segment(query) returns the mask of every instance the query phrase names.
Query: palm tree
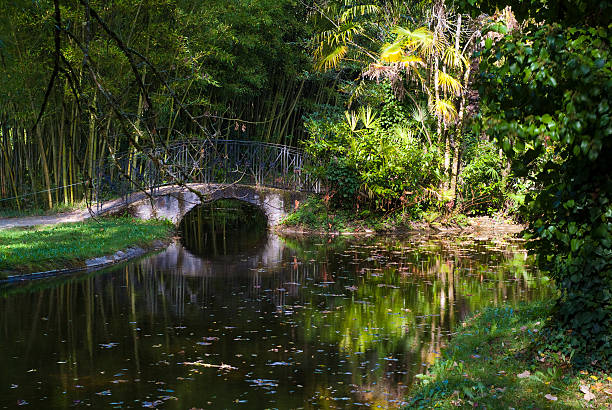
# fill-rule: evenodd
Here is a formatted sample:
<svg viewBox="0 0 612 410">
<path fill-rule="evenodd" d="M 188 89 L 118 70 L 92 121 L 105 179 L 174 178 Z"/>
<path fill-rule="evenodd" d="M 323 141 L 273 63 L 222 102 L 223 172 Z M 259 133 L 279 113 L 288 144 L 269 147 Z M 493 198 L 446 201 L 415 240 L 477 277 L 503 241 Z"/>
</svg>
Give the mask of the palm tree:
<svg viewBox="0 0 612 410">
<path fill-rule="evenodd" d="M 419 27 L 413 31 L 404 27 L 396 27 L 390 34 L 395 38 L 392 42 L 382 43 L 367 34 L 370 21 L 365 17 L 378 14 L 381 9 L 375 5 L 358 5 L 355 0 L 347 0 L 342 4 L 334 3 L 325 8 L 317 8 L 318 14 L 325 19 L 330 28 L 322 31 L 314 38 L 316 48 L 314 54 L 316 69 L 326 70 L 338 68 L 342 61 L 358 61 L 365 67 L 364 76 L 375 80 L 388 79 L 402 98 L 406 95 L 405 88 L 402 84 L 404 80 L 416 80 L 418 87 L 416 91 L 420 89 L 427 98 L 429 109 L 439 122 L 438 133 L 441 134 L 441 123 L 448 124 L 456 121 L 458 115 L 454 103 L 449 97 L 458 97 L 463 89 L 460 81 L 446 71 L 446 67 L 461 72 L 467 65 L 467 61 L 457 48 L 452 46 L 438 23 L 433 31 L 425 27 Z M 407 95 L 417 104 L 417 99 L 411 94 Z M 438 69 L 441 61 L 443 65 L 443 70 Z M 445 97 L 440 97 L 440 90 Z M 358 37 L 365 41 L 358 41 Z M 378 45 L 378 50 L 373 50 Z"/>
<path fill-rule="evenodd" d="M 342 60 L 350 59 L 354 61 L 375 60 L 377 56 L 375 52 L 363 45 L 356 39 L 359 37 L 372 44 L 377 42 L 366 33 L 369 21 L 363 17 L 379 14 L 380 8 L 374 4 L 360 4 L 355 0 L 346 0 L 340 3 L 333 2 L 324 7 L 314 4 L 315 14 L 322 22 L 327 27 L 314 37 L 315 49 L 313 54 L 315 59 L 315 68 L 325 70 L 337 68 Z"/>
<path fill-rule="evenodd" d="M 443 0 L 436 1 L 425 24 L 412 29 L 398 25 L 387 33 L 370 18 L 377 17 L 381 10 L 377 5 L 359 5 L 356 0 L 347 0 L 339 3 L 334 3 L 325 8 L 317 8 L 317 12 L 326 22 L 328 28 L 315 37 L 315 67 L 322 70 L 337 69 L 342 61 L 359 62 L 363 68 L 363 77 L 377 81 L 388 80 L 399 99 L 407 97 L 414 103 L 416 115 L 412 116 L 419 121 L 428 143 L 432 145 L 431 136 L 425 125 L 426 111 L 436 119 L 438 140 L 444 151 L 444 171 L 448 178 L 443 189 L 450 189 L 454 200 L 459 158 L 459 137 L 463 123 L 465 95 L 469 73 L 469 62 L 464 53 L 469 48 L 460 41 L 468 26 L 462 23 L 462 16 L 457 14 L 456 21 L 450 21 Z M 367 34 L 384 32 L 382 37 L 391 38 L 387 42 Z M 456 125 L 458 136 L 451 135 L 447 131 L 452 124 Z M 359 85 L 353 92 L 358 92 L 363 88 Z M 423 110 L 422 100 L 428 101 Z M 451 145 L 456 149 L 451 154 Z M 453 160 L 451 173 L 451 155 Z M 475 39 L 470 38 L 467 43 Z"/>
</svg>

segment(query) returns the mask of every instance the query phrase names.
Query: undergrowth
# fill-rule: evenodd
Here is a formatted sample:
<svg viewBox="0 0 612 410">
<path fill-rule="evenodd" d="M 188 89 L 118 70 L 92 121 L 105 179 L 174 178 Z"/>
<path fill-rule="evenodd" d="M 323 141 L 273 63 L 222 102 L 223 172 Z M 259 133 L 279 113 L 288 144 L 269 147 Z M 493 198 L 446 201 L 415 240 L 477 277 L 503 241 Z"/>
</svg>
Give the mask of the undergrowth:
<svg viewBox="0 0 612 410">
<path fill-rule="evenodd" d="M 537 302 L 513 308 L 508 306 L 487 308 L 464 323 L 464 327 L 453 338 L 443 354 L 426 373 L 417 376 L 419 380 L 410 392 L 408 400 L 410 408 L 439 408 L 474 407 L 491 409 L 570 408 L 612 408 L 612 377 L 598 370 L 578 371 L 573 368 L 569 358 L 548 351 L 544 353 L 538 350 L 541 331 L 551 307 L 550 303 Z"/>
<path fill-rule="evenodd" d="M 299 206 L 297 210 L 289 215 L 283 220 L 282 225 L 290 227 L 299 227 L 306 228 L 313 231 L 328 232 L 358 232 L 394 230 L 409 227 L 410 217 L 405 213 L 400 210 L 393 212 L 386 213 L 346 208 L 333 208 L 328 206 L 323 199 L 316 197 L 311 197 Z"/>
</svg>

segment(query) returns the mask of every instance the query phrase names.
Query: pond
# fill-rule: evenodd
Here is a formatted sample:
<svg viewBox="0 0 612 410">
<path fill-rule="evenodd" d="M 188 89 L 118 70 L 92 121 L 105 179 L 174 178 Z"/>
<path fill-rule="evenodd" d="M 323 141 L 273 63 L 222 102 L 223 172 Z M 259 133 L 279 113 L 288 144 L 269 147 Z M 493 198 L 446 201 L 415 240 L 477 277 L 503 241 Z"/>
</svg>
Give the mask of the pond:
<svg viewBox="0 0 612 410">
<path fill-rule="evenodd" d="M 28 405 L 35 408 L 81 407 L 112 408 L 333 408 L 364 406 L 390 408 L 403 406 L 406 388 L 433 362 L 464 317 L 484 306 L 545 298 L 552 291 L 531 265 L 520 241 L 499 239 L 491 241 L 462 238 L 435 238 L 415 235 L 399 238 L 388 236 L 350 238 L 342 237 L 284 238 L 265 232 L 265 220 L 244 206 L 228 203 L 195 210 L 182 223 L 183 239 L 160 253 L 101 271 L 0 289 L 0 408 Z"/>
</svg>

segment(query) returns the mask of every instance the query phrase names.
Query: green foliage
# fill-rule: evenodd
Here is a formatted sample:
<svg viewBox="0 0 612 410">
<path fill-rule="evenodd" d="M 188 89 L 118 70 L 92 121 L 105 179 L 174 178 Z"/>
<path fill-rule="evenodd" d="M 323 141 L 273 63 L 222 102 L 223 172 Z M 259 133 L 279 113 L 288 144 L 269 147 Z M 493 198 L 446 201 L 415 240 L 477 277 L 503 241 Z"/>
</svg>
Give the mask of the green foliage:
<svg viewBox="0 0 612 410">
<path fill-rule="evenodd" d="M 579 386 L 585 386 L 595 393 L 589 405 L 602 408 L 610 403 L 610 398 L 601 391 L 601 380 L 608 385 L 609 377 L 605 374 L 584 374 L 573 371 L 568 367 L 567 359 L 561 355 L 536 354 L 533 350 L 534 342 L 538 340 L 545 320 L 552 307 L 547 303 L 536 302 L 517 306 L 506 306 L 486 308 L 467 320 L 437 361 L 425 373 L 416 376 L 420 380 L 409 393 L 409 408 L 435 408 L 478 407 L 494 409 L 521 408 L 583 408 L 586 402 Z"/>
<path fill-rule="evenodd" d="M 532 180 L 541 189 L 526 196 L 524 211 L 528 219 L 532 250 L 537 253 L 540 266 L 551 273 L 561 291 L 548 331 L 552 346 L 574 356 L 576 363 L 612 364 L 612 180 L 609 173 L 612 160 L 612 131 L 611 112 L 608 96 L 612 94 L 612 64 L 610 60 L 611 27 L 578 28 L 549 24 L 530 27 L 488 49 L 484 54 L 482 92 L 487 126 L 511 160 L 514 173 Z"/>
<path fill-rule="evenodd" d="M 355 199 L 359 193 L 361 183 L 361 179 L 355 166 L 351 165 L 345 158 L 333 158 L 331 161 L 321 166 L 321 174 L 328 183 L 328 188 L 334 193 L 333 198 L 334 203 L 340 206 L 352 208 L 355 204 Z"/>
<path fill-rule="evenodd" d="M 399 100 L 394 94 L 390 82 L 386 81 L 378 87 L 380 90 L 377 103 L 381 105 L 380 124 L 383 129 L 389 130 L 398 125 L 399 124 L 404 124 L 407 122 L 414 122 L 411 117 L 409 110 L 406 106 L 406 104 Z"/>
<path fill-rule="evenodd" d="M 316 160 L 318 175 L 326 181 L 334 202 L 349 207 L 360 205 L 384 211 L 397 206 L 416 203 L 422 196 L 425 189 L 438 184 L 440 176 L 438 172 L 440 160 L 437 150 L 433 147 L 429 147 L 417 138 L 411 129 L 398 126 L 390 130 L 384 130 L 381 126 L 379 117 L 369 108 L 362 108 L 357 112 L 346 112 L 344 121 L 338 118 L 309 119 L 306 123 L 311 138 L 305 142 L 306 151 Z"/>
<path fill-rule="evenodd" d="M 85 2 L 59 1 L 59 17 L 56 23 L 53 0 L 16 0 L 2 3 L 0 18 L 0 189 L 3 197 L 16 196 L 47 190 L 52 191 L 49 195 L 30 195 L 25 202 L 35 202 L 33 208 L 52 207 L 55 202 L 79 202 L 89 193 L 83 181 L 94 177 L 94 166 L 114 152 L 166 143 L 178 138 L 207 137 L 254 139 L 292 144 L 304 134 L 300 119 L 313 105 L 335 103 L 337 93 L 328 86 L 335 80 L 330 76 L 308 75 L 309 62 L 305 40 L 311 33 L 306 5 L 292 0 L 222 0 L 211 2 L 172 0 L 146 1 L 136 0 L 108 1 L 92 0 Z M 4 201 L 0 206 L 21 208 L 19 201 Z M 32 128 L 44 104 L 45 109 L 36 129 Z M 55 33 L 59 36 L 59 53 L 55 45 Z"/>
<path fill-rule="evenodd" d="M 400 211 L 392 213 L 377 212 L 366 209 L 356 210 L 338 206 L 332 207 L 330 202 L 318 197 L 312 197 L 298 206 L 297 210 L 286 217 L 282 222 L 283 226 L 291 227 L 304 228 L 309 231 L 322 232 L 373 232 L 396 231 L 409 227 L 409 219 L 411 215 Z"/>
<path fill-rule="evenodd" d="M 328 228 L 327 223 L 326 225 L 328 211 L 323 201 L 317 198 L 310 198 L 308 201 L 301 205 L 297 210 L 286 217 L 282 223 L 286 226 L 307 226 L 313 229 L 327 230 Z"/>
<path fill-rule="evenodd" d="M 145 221 L 127 217 L 103 218 L 98 221 L 88 220 L 84 222 L 59 224 L 51 226 L 41 226 L 30 228 L 19 228 L 0 230 L 0 241 L 2 248 L 0 255 L 0 274 L 7 271 L 12 274 L 27 273 L 38 270 L 79 267 L 87 259 L 111 254 L 135 245 L 148 246 L 152 241 L 166 239 L 173 230 L 173 225 L 167 221 L 155 220 Z"/>
<path fill-rule="evenodd" d="M 503 160 L 500 156 L 497 148 L 494 143 L 485 142 L 474 144 L 477 146 L 470 148 L 473 152 L 471 160 L 463 169 L 461 173 L 462 184 L 461 188 L 463 205 L 472 213 L 481 214 L 491 213 L 502 208 L 506 199 L 505 191 L 506 189 L 506 179 L 503 174 L 505 165 Z"/>
<path fill-rule="evenodd" d="M 545 0 L 458 0 L 455 4 L 462 12 L 470 14 L 474 17 L 482 16 L 482 13 L 491 15 L 497 11 L 505 7 L 510 6 L 517 17 L 522 20 L 533 19 L 536 21 L 565 21 L 572 24 L 582 24 L 586 22 L 598 24 L 607 24 L 612 8 L 612 2 L 609 0 L 557 0 L 553 1 Z"/>
</svg>

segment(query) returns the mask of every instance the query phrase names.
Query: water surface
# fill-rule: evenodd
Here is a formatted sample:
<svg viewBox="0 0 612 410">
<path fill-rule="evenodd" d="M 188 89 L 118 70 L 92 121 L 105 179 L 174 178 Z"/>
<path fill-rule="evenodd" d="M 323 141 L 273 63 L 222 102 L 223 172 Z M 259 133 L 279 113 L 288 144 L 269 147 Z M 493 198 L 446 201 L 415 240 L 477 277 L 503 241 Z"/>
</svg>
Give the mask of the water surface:
<svg viewBox="0 0 612 410">
<path fill-rule="evenodd" d="M 336 408 L 361 406 L 401 407 L 407 387 L 437 356 L 462 318 L 481 307 L 546 297 L 550 291 L 527 261 L 520 242 L 504 240 L 441 239 L 417 236 L 403 237 L 284 239 L 271 234 L 247 235 L 243 226 L 260 225 L 261 219 L 232 226 L 232 211 L 214 233 L 203 233 L 199 221 L 183 227 L 186 238 L 158 254 L 99 272 L 0 289 L 0 407 L 10 408 L 19 404 L 35 408 L 80 407 L 115 408 Z"/>
</svg>

